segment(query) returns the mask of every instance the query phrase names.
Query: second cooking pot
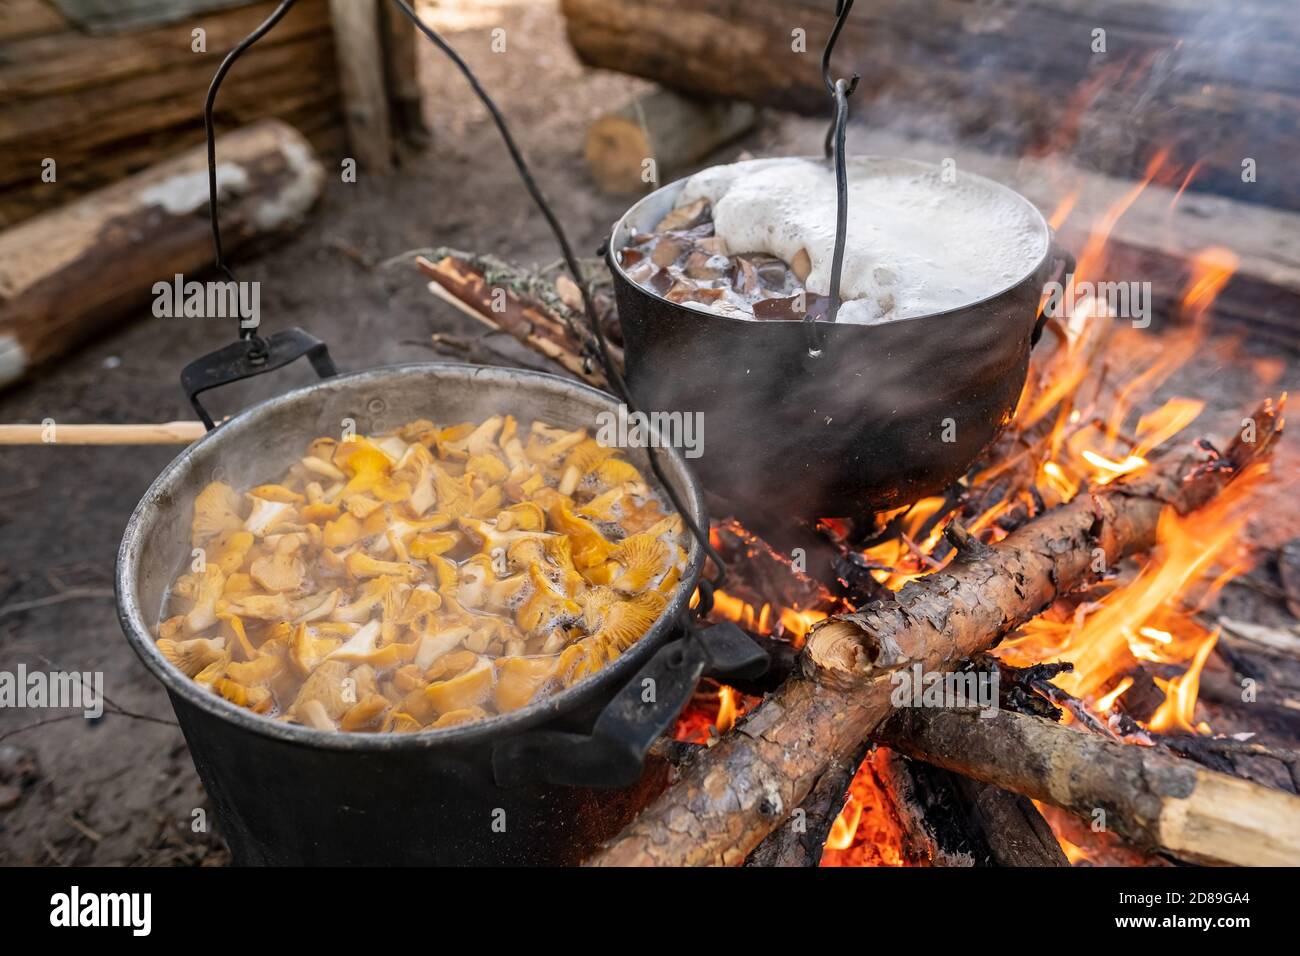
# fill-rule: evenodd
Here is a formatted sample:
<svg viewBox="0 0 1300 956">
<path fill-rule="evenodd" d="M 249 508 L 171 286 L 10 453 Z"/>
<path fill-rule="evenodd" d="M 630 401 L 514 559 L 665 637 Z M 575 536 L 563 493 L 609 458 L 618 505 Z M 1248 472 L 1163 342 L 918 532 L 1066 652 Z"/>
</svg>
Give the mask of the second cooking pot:
<svg viewBox="0 0 1300 956">
<path fill-rule="evenodd" d="M 1038 333 L 1039 307 L 1045 283 L 1067 268 L 1070 257 L 1052 242 L 1047 223 L 1029 201 L 997 183 L 983 182 L 1026 206 L 1042 231 L 1044 256 L 1029 272 L 995 295 L 959 308 L 872 325 L 817 322 L 822 353 L 811 356 L 803 321 L 758 321 L 724 316 L 697 305 L 674 303 L 631 280 L 617 260 L 634 231 L 650 231 L 672 208 L 686 181 L 675 181 L 646 196 L 631 207 L 613 229 L 608 252 L 625 347 L 627 382 L 643 410 L 703 412 L 702 456 L 690 463 L 708 490 L 744 511 L 765 510 L 803 518 L 852 517 L 901 506 L 941 491 L 960 477 L 1010 420 L 1026 378 L 1030 349 Z"/>
</svg>

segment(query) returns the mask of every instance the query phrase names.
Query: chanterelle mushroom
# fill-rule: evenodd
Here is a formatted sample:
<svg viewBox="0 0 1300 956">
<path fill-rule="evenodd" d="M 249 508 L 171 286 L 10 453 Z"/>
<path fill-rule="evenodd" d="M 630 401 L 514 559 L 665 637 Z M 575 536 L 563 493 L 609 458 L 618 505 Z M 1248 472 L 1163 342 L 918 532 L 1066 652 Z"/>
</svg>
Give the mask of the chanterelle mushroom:
<svg viewBox="0 0 1300 956">
<path fill-rule="evenodd" d="M 441 425 L 421 420 L 382 435 L 315 439 L 284 473 L 240 493 L 223 482 L 211 482 L 197 497 L 190 535 L 202 558 L 174 583 L 157 637 L 161 654 L 196 684 L 243 708 L 322 730 L 393 733 L 442 728 L 514 710 L 583 678 L 617 658 L 661 616 L 686 564 L 680 516 L 668 514 L 635 467 L 585 433 L 499 414 L 484 421 Z"/>
</svg>

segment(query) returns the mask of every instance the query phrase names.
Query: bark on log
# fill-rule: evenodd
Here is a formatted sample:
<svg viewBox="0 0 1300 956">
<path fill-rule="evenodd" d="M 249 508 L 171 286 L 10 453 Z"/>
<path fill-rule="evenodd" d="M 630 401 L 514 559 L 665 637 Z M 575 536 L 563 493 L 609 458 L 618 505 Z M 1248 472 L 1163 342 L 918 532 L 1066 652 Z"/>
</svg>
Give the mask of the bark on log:
<svg viewBox="0 0 1300 956">
<path fill-rule="evenodd" d="M 197 148 L 174 159 L 0 233 L 0 386 L 19 377 L 30 367 L 64 353 L 85 338 L 149 299 L 153 283 L 206 268 L 212 261 L 212 240 L 206 212 L 208 194 L 205 150 Z M 228 252 L 253 239 L 273 235 L 296 225 L 318 196 L 325 175 L 308 142 L 294 129 L 276 120 L 266 120 L 221 137 L 217 148 L 223 241 Z"/>
<path fill-rule="evenodd" d="M 773 831 L 755 849 L 745 862 L 745 866 L 776 867 L 815 867 L 820 864 L 828 837 L 835 821 L 845 804 L 849 788 L 865 753 L 865 746 L 852 758 L 843 764 L 833 763 L 817 781 L 799 808 L 803 811 L 799 828 L 788 824 Z"/>
<path fill-rule="evenodd" d="M 684 96 L 659 88 L 595 120 L 587 130 L 585 157 L 599 187 L 610 194 L 631 194 L 643 192 L 674 179 L 724 145 L 740 137 L 754 126 L 758 111 L 749 103 Z M 647 161 L 653 161 L 653 168 L 647 168 Z"/>
<path fill-rule="evenodd" d="M 1155 464 L 1143 473 L 1079 495 L 1070 503 L 1045 514 L 993 546 L 982 546 L 958 532 L 952 536 L 960 552 L 951 566 L 905 586 L 894 598 L 872 603 L 856 613 L 824 623 L 810 634 L 797 674 L 688 769 L 681 781 L 652 804 L 635 822 L 588 861 L 592 865 L 736 865 L 804 799 L 832 761 L 846 761 L 891 712 L 892 673 L 919 663 L 927 671 L 949 671 L 961 660 L 993 645 L 1003 634 L 1039 614 L 1059 596 L 1094 578 L 1095 548 L 1104 553 L 1107 565 L 1154 544 L 1158 516 L 1167 505 L 1183 513 L 1204 504 L 1238 475 L 1267 458 L 1281 428 L 1280 410 L 1267 403 L 1257 411 L 1258 441 L 1248 444 L 1236 438 L 1222 457 L 1203 445 Z"/>
<path fill-rule="evenodd" d="M 445 256 L 436 262 L 419 255 L 414 263 L 430 280 L 430 290 L 491 330 L 504 332 L 576 376 L 599 388 L 606 388 L 604 376 L 597 362 L 579 352 L 575 337 L 563 320 L 541 303 L 527 298 L 504 286 L 493 286 L 483 271 L 459 256 Z M 611 354 L 621 363 L 621 351 L 611 344 Z"/>
<path fill-rule="evenodd" d="M 200 25 L 206 32 L 206 52 L 194 52 L 189 27 L 174 24 L 110 35 L 86 35 L 59 19 L 54 29 L 29 8 L 53 12 L 52 4 L 23 0 L 10 17 L 8 3 L 0 4 L 0 36 L 5 48 L 0 60 L 0 227 L 10 226 L 168 159 L 203 140 L 201 103 L 220 58 L 272 12 L 277 0 L 267 0 L 205 14 Z M 309 138 L 320 154 L 333 156 L 343 145 L 342 109 L 327 0 L 301 0 L 288 16 L 241 58 L 224 83 L 217 104 L 217 128 L 225 132 L 270 116 L 288 122 Z M 57 185 L 42 180 L 44 159 L 57 161 Z"/>
<path fill-rule="evenodd" d="M 1285 168 L 1298 145 L 1294 116 L 1300 105 L 1300 58 L 1296 53 L 1297 25 L 1287 0 L 1268 0 L 1253 6 L 1250 18 L 1240 17 L 1237 0 L 1211 0 L 1190 6 L 1180 0 L 1159 0 L 1138 4 L 1122 0 L 1013 0 L 995 5 L 958 0 L 877 0 L 854 8 L 837 43 L 833 76 L 861 75 L 852 115 L 871 126 L 895 125 L 909 132 L 988 144 L 1019 154 L 1065 151 L 1102 172 L 1135 179 L 1155 153 L 1166 148 L 1183 167 L 1201 166 L 1194 188 L 1300 209 L 1300 195 L 1286 182 L 1244 182 L 1242 158 L 1253 158 L 1259 167 Z M 562 0 L 569 40 L 583 63 L 647 78 L 687 93 L 733 98 L 829 117 L 829 101 L 819 70 L 819 53 L 834 23 L 835 3 L 812 0 Z M 1096 29 L 1104 30 L 1105 51 L 1091 49 Z"/>
<path fill-rule="evenodd" d="M 907 849 L 920 860 L 935 866 L 984 867 L 990 866 L 1053 867 L 1070 865 L 1048 824 L 1029 800 L 1019 794 L 912 759 L 893 749 L 885 749 L 874 766 L 877 776 L 889 794 L 906 835 Z"/>
<path fill-rule="evenodd" d="M 1189 862 L 1213 864 L 1294 866 L 1300 864 L 1300 797 L 1203 768 L 1148 747 L 1117 743 L 1040 718 L 1004 711 L 985 719 L 969 711 L 911 708 L 897 712 L 884 727 L 883 738 L 890 746 L 910 756 L 1065 809 L 1089 821 L 1096 820 L 1131 843 L 1152 850 L 1163 850 Z"/>
</svg>

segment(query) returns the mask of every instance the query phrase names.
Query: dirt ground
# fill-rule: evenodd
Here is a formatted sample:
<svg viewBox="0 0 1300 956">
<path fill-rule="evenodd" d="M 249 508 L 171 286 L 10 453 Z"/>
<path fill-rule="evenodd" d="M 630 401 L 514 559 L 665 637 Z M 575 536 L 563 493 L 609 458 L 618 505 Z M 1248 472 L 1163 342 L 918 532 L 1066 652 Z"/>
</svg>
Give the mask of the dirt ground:
<svg viewBox="0 0 1300 956">
<path fill-rule="evenodd" d="M 165 695 L 128 647 L 117 626 L 111 590 L 115 553 L 131 508 L 177 450 L 169 448 L 98 449 L 54 446 L 0 452 L 0 670 L 31 668 L 103 672 L 105 692 L 116 707 L 150 720 L 108 714 L 94 723 L 76 717 L 15 734 L 20 727 L 51 717 L 47 711 L 0 710 L 0 785 L 25 755 L 37 766 L 20 792 L 0 790 L 0 864 L 221 864 L 227 857 L 215 835 L 191 832 L 192 814 L 205 800 Z M 442 244 L 483 251 L 522 263 L 550 262 L 558 256 L 544 224 L 534 212 L 482 108 L 468 100 L 463 80 L 426 48 L 421 66 L 432 145 L 388 180 L 330 184 L 308 227 L 279 248 L 235 262 L 239 278 L 261 280 L 263 320 L 270 330 L 298 324 L 325 339 L 343 369 L 434 358 L 430 333 L 478 337 L 481 328 L 432 297 L 409 261 L 381 265 L 408 250 Z M 460 0 L 442 5 L 435 21 L 495 95 L 579 250 L 593 252 L 626 203 L 593 190 L 581 159 L 585 125 L 645 86 L 634 79 L 580 68 L 564 40 L 561 17 L 550 0 Z M 193 418 L 176 379 L 182 364 L 232 338 L 225 324 L 152 318 L 144 308 L 139 316 L 40 376 L 0 396 L 0 422 L 141 422 Z M 1230 421 L 1264 384 L 1244 369 L 1218 373 L 1222 360 L 1207 352 L 1179 381 L 1213 385 L 1211 425 Z M 308 380 L 309 370 L 294 368 L 226 391 L 212 402 L 224 414 Z M 760 152 L 781 119 L 770 118 L 766 129 L 733 148 Z M 1284 363 L 1270 390 L 1297 385 L 1296 365 Z M 490 51 L 490 30 L 506 27 L 508 55 Z"/>
</svg>

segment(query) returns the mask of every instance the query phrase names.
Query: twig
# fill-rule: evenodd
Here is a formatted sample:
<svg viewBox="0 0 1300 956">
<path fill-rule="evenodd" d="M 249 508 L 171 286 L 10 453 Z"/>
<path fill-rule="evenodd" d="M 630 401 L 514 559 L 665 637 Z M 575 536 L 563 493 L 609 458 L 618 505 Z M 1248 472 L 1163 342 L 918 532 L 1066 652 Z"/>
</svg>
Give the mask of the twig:
<svg viewBox="0 0 1300 956">
<path fill-rule="evenodd" d="M 114 598 L 115 594 L 111 588 L 102 588 L 80 587 L 67 590 L 60 593 L 28 601 L 18 602 L 0 606 L 0 618 L 7 615 L 59 604 L 69 600 Z"/>
</svg>

